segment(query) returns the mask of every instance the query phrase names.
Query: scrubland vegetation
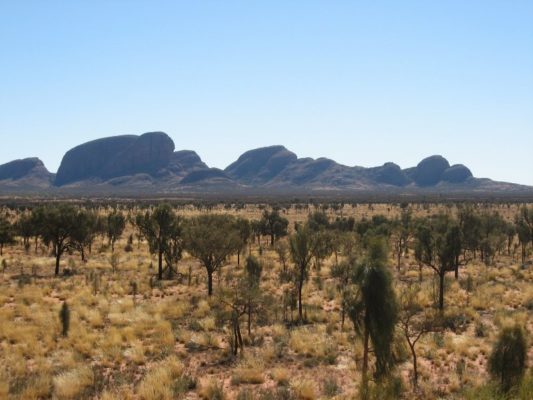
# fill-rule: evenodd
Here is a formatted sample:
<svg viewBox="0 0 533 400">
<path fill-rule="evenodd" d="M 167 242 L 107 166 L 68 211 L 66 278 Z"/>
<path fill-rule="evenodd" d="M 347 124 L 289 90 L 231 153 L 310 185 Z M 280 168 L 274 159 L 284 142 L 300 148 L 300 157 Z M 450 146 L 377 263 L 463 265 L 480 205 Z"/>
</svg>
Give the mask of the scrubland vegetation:
<svg viewBox="0 0 533 400">
<path fill-rule="evenodd" d="M 522 204 L 290 204 L 274 205 L 214 204 L 163 204 L 145 205 L 90 203 L 51 203 L 33 207 L 5 206 L 0 211 L 0 398 L 12 399 L 265 399 L 483 399 L 533 399 L 531 332 L 533 328 L 533 207 Z"/>
</svg>

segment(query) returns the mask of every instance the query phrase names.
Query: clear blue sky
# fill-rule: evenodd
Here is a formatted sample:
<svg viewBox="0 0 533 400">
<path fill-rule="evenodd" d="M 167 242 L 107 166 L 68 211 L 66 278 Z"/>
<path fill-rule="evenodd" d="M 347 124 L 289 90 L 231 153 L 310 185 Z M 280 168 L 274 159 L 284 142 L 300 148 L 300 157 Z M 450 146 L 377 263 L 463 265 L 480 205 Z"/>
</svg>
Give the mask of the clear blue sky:
<svg viewBox="0 0 533 400">
<path fill-rule="evenodd" d="M 39 156 L 52 172 L 56 170 L 65 151 L 78 144 L 98 137 L 163 130 L 174 139 L 177 149 L 194 149 L 210 166 L 225 167 L 247 149 L 282 143 L 300 156 L 329 157 L 348 165 L 376 166 L 390 160 L 408 168 L 430 154 L 442 154 L 452 163 L 466 163 L 476 176 L 533 185 L 533 1 L 502 0 L 418 1 L 122 1 L 58 1 L 0 0 L 0 163 L 28 156 Z"/>
</svg>

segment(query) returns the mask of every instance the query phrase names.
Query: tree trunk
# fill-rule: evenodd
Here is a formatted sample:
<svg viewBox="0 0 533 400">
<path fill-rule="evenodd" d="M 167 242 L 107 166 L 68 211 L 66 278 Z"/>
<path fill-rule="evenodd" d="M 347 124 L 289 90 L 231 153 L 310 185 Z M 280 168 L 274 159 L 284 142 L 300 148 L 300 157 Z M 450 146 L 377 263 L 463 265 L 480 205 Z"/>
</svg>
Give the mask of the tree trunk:
<svg viewBox="0 0 533 400">
<path fill-rule="evenodd" d="M 400 272 L 401 256 L 401 245 L 398 250 L 397 257 L 397 271 Z"/>
<path fill-rule="evenodd" d="M 237 252 L 237 256 L 238 266 L 240 266 L 240 255 L 241 251 L 240 250 Z"/>
<path fill-rule="evenodd" d="M 163 270 L 162 263 L 163 253 L 161 249 L 161 247 L 159 247 L 158 256 L 158 279 L 161 280 L 163 279 Z"/>
<path fill-rule="evenodd" d="M 240 329 L 239 319 L 237 316 L 236 324 L 236 328 L 238 343 L 241 351 L 241 355 L 243 352 L 244 346 L 242 337 Z"/>
<path fill-rule="evenodd" d="M 55 272 L 55 276 L 57 276 L 59 275 L 60 261 L 61 254 L 59 250 L 59 249 L 56 248 L 56 255 Z"/>
<path fill-rule="evenodd" d="M 442 270 L 439 274 L 439 310 L 441 310 L 442 311 L 444 307 L 444 284 L 445 272 L 443 271 Z"/>
<path fill-rule="evenodd" d="M 303 320 L 302 298 L 303 278 L 304 277 L 300 277 L 300 279 L 298 283 L 298 312 L 300 324 Z"/>
<path fill-rule="evenodd" d="M 212 274 L 213 274 L 212 270 L 208 269 L 207 271 L 208 275 L 208 295 L 210 296 L 212 295 L 213 287 L 213 283 Z"/>
<path fill-rule="evenodd" d="M 364 334 L 364 352 L 363 356 L 362 375 L 362 388 L 361 386 L 362 394 L 362 398 L 366 400 L 368 397 L 368 379 L 367 375 L 368 367 L 369 342 L 369 331 L 365 325 Z"/>
<path fill-rule="evenodd" d="M 247 308 L 247 316 L 248 318 L 247 323 L 248 335 L 251 336 L 251 321 L 252 307 L 249 301 Z"/>
<path fill-rule="evenodd" d="M 417 360 L 417 356 L 415 350 L 415 345 L 408 341 L 409 346 L 412 354 L 413 362 L 413 382 L 415 387 L 419 386 L 418 385 L 418 377 Z"/>
<path fill-rule="evenodd" d="M 232 321 L 233 329 L 233 339 L 234 343 L 233 350 L 233 355 L 236 356 L 238 352 L 238 349 L 239 345 L 237 331 L 237 325 L 235 320 Z"/>
<path fill-rule="evenodd" d="M 341 309 L 341 331 L 343 330 L 345 321 L 345 302 L 343 298 Z M 344 299 L 344 296 L 343 297 Z"/>
</svg>

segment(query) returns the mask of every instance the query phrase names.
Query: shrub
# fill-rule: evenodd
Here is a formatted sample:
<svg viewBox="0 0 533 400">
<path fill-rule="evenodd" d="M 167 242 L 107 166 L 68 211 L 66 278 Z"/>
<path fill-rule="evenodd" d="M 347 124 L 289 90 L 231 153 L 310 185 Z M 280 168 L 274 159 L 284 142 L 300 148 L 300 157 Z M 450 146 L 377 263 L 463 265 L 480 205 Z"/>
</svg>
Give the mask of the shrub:
<svg viewBox="0 0 533 400">
<path fill-rule="evenodd" d="M 500 334 L 490 356 L 488 365 L 490 374 L 496 379 L 498 379 L 500 387 L 504 392 L 508 392 L 511 388 L 519 383 L 524 373 L 527 354 L 527 344 L 521 327 L 517 325 L 513 327 L 505 327 Z"/>
</svg>

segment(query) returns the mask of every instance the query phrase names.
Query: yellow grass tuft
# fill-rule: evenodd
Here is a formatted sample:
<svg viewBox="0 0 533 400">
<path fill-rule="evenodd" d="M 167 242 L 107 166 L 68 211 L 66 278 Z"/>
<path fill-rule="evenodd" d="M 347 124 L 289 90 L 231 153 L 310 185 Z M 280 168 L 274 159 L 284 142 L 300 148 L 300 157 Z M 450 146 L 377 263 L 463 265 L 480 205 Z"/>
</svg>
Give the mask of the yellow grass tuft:
<svg viewBox="0 0 533 400">
<path fill-rule="evenodd" d="M 92 369 L 88 367 L 80 367 L 73 370 L 65 372 L 53 378 L 54 394 L 58 399 L 74 399 L 82 397 L 83 391 L 94 383 L 94 377 Z"/>
<path fill-rule="evenodd" d="M 175 398 L 172 388 L 173 386 L 173 382 L 183 374 L 183 365 L 175 356 L 171 356 L 156 365 L 150 368 L 145 376 L 137 388 L 137 393 L 142 400 L 170 400 Z"/>
</svg>

